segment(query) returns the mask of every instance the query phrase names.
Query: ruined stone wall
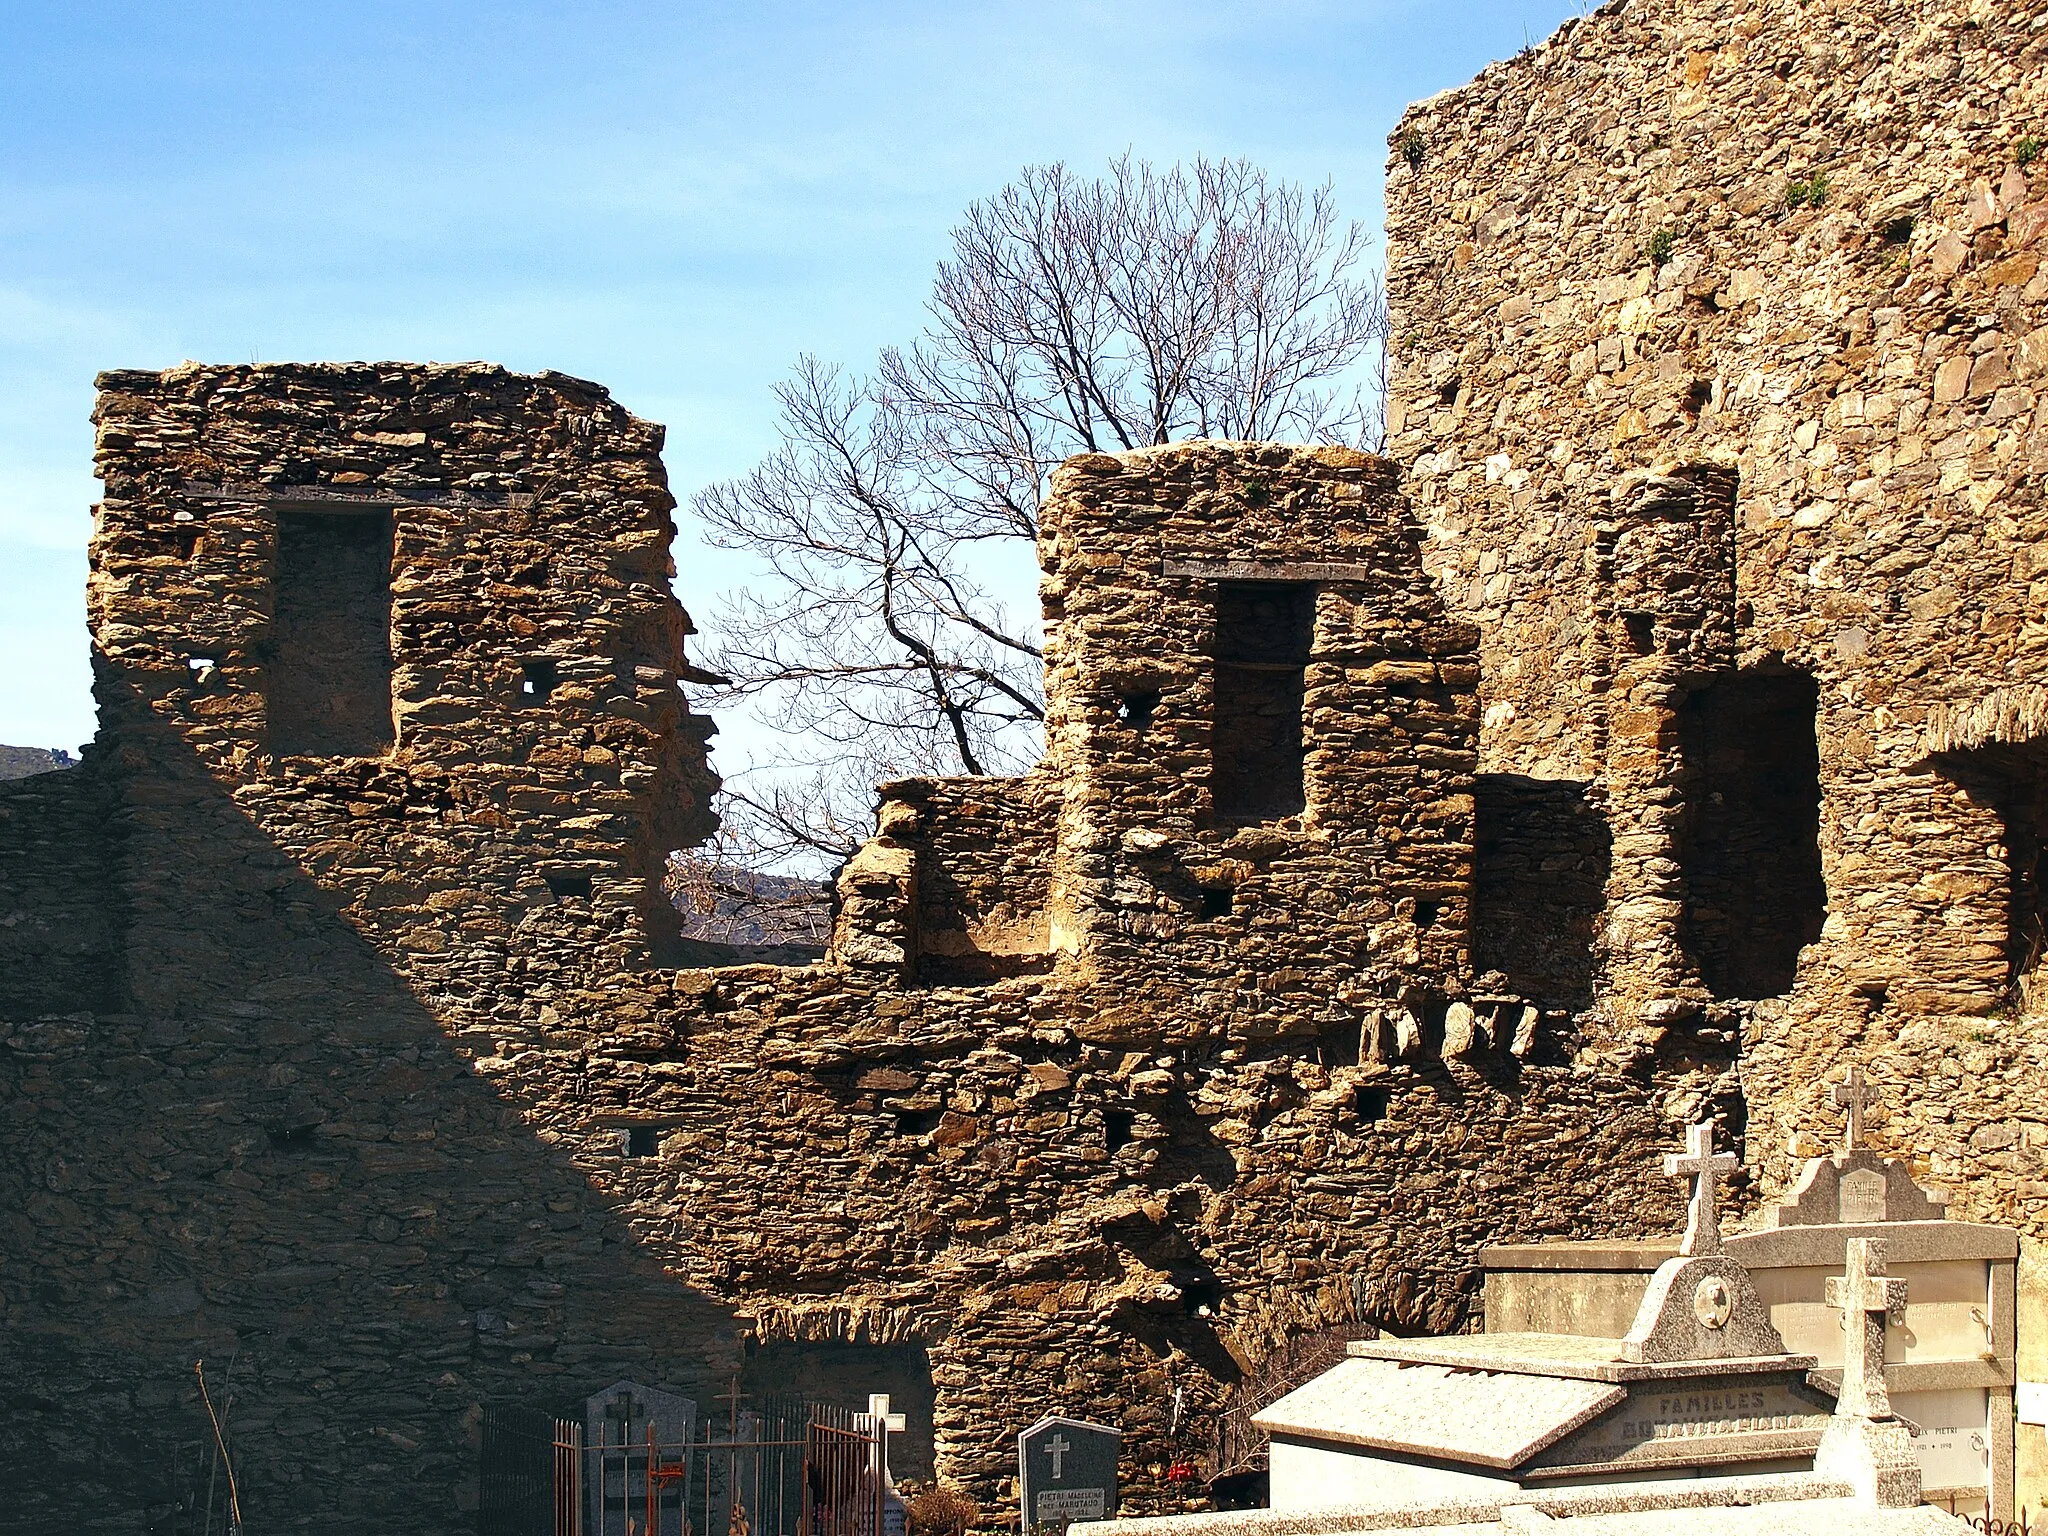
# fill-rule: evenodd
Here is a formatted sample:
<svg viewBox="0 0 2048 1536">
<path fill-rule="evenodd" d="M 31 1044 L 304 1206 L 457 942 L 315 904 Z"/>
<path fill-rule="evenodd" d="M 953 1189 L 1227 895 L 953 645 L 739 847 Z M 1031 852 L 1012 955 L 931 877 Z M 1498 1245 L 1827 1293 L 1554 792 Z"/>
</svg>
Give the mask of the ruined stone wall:
<svg viewBox="0 0 2048 1536">
<path fill-rule="evenodd" d="M 914 779 L 881 785 L 878 821 L 885 844 L 910 856 L 903 867 L 909 884 L 900 891 L 892 880 L 886 888 L 903 909 L 891 919 L 904 932 L 903 955 L 890 963 L 895 973 L 915 982 L 968 984 L 1045 971 L 1050 966 L 1049 895 L 1057 811 L 1057 788 L 1048 774 L 1013 778 Z"/>
<path fill-rule="evenodd" d="M 1048 756 L 1064 783 L 1053 899 L 1053 945 L 1117 1005 L 1258 1033 L 1294 1033 L 1310 1018 L 1330 1027 L 1396 1009 L 1406 987 L 1458 992 L 1466 967 L 1476 675 L 1470 630 L 1449 620 L 1419 563 L 1415 531 L 1389 465 L 1349 450 L 1188 444 L 1134 456 L 1082 456 L 1059 471 L 1040 534 L 1048 621 Z M 1252 795 L 1293 776 L 1288 803 L 1232 805 L 1222 783 L 1231 774 Z M 1267 721 L 1226 729 L 1226 694 Z M 1296 641 L 1275 636 L 1288 602 L 1298 606 Z M 1277 746 L 1268 726 L 1278 720 L 1296 733 Z"/>
<path fill-rule="evenodd" d="M 211 1453 L 191 1373 L 232 1374 L 244 1516 L 316 1529 L 450 1530 L 473 1508 L 481 1404 L 565 1407 L 622 1375 L 707 1397 L 757 1346 L 909 1346 L 931 1365 L 937 1474 L 966 1485 L 1001 1522 L 1017 1427 L 1052 1407 L 1127 1426 L 1131 1507 L 1166 1507 L 1168 1461 L 1192 1449 L 1242 1366 L 1286 1334 L 1336 1323 L 1446 1329 L 1467 1318 L 1484 1243 L 1665 1228 L 1677 1209 L 1653 1162 L 1726 1062 L 1622 1072 L 1571 1066 L 1515 1031 L 1520 1002 L 1483 996 L 1466 966 L 1473 724 L 1471 636 L 1435 605 L 1387 466 L 1347 453 L 1209 445 L 1077 463 L 1051 509 L 1054 757 L 1027 780 L 892 786 L 873 909 L 847 904 L 842 939 L 933 870 L 915 924 L 1046 919 L 1047 958 L 1028 973 L 952 985 L 897 963 L 669 970 L 645 918 L 653 852 L 702 831 L 706 726 L 676 693 L 687 622 L 660 577 L 669 508 L 651 429 L 581 382 L 481 369 L 301 367 L 108 376 L 92 596 L 102 736 L 65 793 L 99 798 L 100 839 L 69 844 L 87 802 L 5 799 L 6 933 L 55 932 L 76 912 L 106 913 L 119 991 L 54 1000 L 13 968 L 0 995 L 0 1294 L 10 1345 L 0 1371 L 18 1415 L 0 1529 L 182 1530 Z M 1276 664 L 1301 695 L 1302 811 L 1220 823 L 1205 784 L 1223 586 L 1310 588 L 1301 662 Z M 360 752 L 279 751 L 276 670 L 304 662 L 278 611 L 328 638 L 329 689 L 283 690 L 294 746 L 361 742 Z M 297 562 L 327 575 L 346 602 L 287 597 Z M 374 554 L 390 550 L 383 650 Z M 388 665 L 390 721 L 363 699 Z M 1195 1438 L 1170 1438 L 1176 1388 Z M 1157 691 L 1140 731 L 1125 697 Z M 359 520 L 324 543 L 318 516 Z"/>
<path fill-rule="evenodd" d="M 1602 808 L 1614 842 L 1608 904 L 1595 926 L 1589 1049 L 1614 1059 L 1694 1034 L 1742 1028 L 1749 1163 L 1777 1182 L 1834 1131 L 1824 1080 L 1860 1060 L 1887 1099 L 1876 1135 L 1956 1195 L 1954 1214 L 2048 1236 L 2042 1025 L 2016 987 L 2038 955 L 2034 825 L 2048 670 L 2041 615 L 2048 462 L 2048 171 L 2036 155 L 2048 121 L 2048 27 L 2039 4 L 1624 1 L 1568 23 L 1548 42 L 1408 111 L 1392 139 L 1388 195 L 1393 348 L 1389 425 L 1447 602 L 1481 630 L 1482 772 L 1557 782 Z M 1718 651 L 1678 646 L 1653 578 L 1706 570 L 1674 545 L 1627 575 L 1608 558 L 1641 526 L 1643 487 L 1732 479 L 1732 538 L 1722 571 L 1733 620 Z"/>
<path fill-rule="evenodd" d="M 123 913 L 111 819 L 116 804 L 104 778 L 65 771 L 0 782 L 0 915 L 0 992 L 22 1013 L 122 1010 L 128 982 L 122 950 Z"/>
</svg>

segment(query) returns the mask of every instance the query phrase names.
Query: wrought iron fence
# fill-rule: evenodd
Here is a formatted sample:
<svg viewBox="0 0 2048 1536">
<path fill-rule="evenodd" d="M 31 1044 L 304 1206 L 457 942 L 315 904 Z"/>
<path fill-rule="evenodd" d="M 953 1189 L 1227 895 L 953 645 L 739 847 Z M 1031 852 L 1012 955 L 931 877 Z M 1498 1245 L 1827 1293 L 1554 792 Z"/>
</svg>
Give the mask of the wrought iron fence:
<svg viewBox="0 0 2048 1536">
<path fill-rule="evenodd" d="M 873 1437 L 850 1410 L 806 1402 L 770 1401 L 743 1408 L 735 1402 L 724 1423 L 696 1422 L 686 1437 L 662 1438 L 650 1422 L 635 1436 L 616 1423 L 603 1424 L 598 1441 L 588 1442 L 583 1424 L 514 1406 L 485 1409 L 480 1518 L 481 1536 L 901 1536 L 887 1529 L 884 1481 L 877 1475 Z"/>
<path fill-rule="evenodd" d="M 1969 1515 L 1956 1514 L 1954 1494 L 1950 1494 L 1946 1500 L 1948 1513 L 1984 1536 L 2030 1536 L 2029 1516 L 2023 1506 L 2015 1520 L 1996 1520 L 1988 1512 Z"/>
</svg>

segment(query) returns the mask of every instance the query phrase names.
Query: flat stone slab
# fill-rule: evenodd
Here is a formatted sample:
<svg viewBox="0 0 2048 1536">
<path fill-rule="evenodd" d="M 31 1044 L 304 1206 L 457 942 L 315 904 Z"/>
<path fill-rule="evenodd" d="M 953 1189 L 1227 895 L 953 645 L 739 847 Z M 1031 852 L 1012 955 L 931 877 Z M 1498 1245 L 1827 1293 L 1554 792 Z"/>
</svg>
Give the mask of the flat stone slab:
<svg viewBox="0 0 2048 1536">
<path fill-rule="evenodd" d="M 1623 1340 L 1590 1336 L 1535 1333 L 1500 1333 L 1409 1339 L 1354 1341 L 1347 1346 L 1350 1357 L 1445 1366 L 1463 1370 L 1613 1383 L 1676 1379 L 1685 1377 L 1812 1370 L 1819 1364 L 1815 1356 L 1787 1354 L 1668 1362 L 1633 1362 L 1621 1359 Z"/>
<path fill-rule="evenodd" d="M 1349 1358 L 1256 1414 L 1254 1423 L 1269 1433 L 1434 1457 L 1499 1469 L 1514 1468 L 1626 1398 L 1626 1390 L 1610 1383 L 1567 1376 L 1497 1373 L 1401 1360 Z"/>
<path fill-rule="evenodd" d="M 1504 1497 L 1423 1505 L 1373 1505 L 1290 1511 L 1259 1510 L 1075 1524 L 1068 1536 L 1348 1536 L 1352 1533 L 1399 1531 L 1419 1536 L 1528 1536 L 1553 1531 L 1558 1536 L 1848 1536 L 1969 1536 L 1972 1526 L 1932 1506 L 1886 1510 L 1854 1498 L 1845 1483 L 1811 1474 L 1772 1474 L 1571 1488 L 1542 1493 L 1509 1490 Z"/>
</svg>

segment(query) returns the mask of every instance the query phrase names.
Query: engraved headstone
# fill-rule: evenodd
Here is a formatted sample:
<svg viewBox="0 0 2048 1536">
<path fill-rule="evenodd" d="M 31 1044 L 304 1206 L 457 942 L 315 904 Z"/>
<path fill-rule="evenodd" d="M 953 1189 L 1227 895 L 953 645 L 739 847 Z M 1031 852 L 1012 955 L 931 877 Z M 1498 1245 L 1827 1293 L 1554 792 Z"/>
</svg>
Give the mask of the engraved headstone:
<svg viewBox="0 0 2048 1536">
<path fill-rule="evenodd" d="M 1121 1439 L 1120 1430 L 1060 1416 L 1048 1416 L 1019 1435 L 1019 1475 L 1024 1528 L 1063 1528 L 1073 1521 L 1111 1519 L 1117 1510 L 1117 1471 Z"/>
<path fill-rule="evenodd" d="M 1870 1224 L 1884 1222 L 1887 1213 L 1886 1180 L 1883 1174 L 1875 1170 L 1858 1168 L 1842 1174 L 1838 1186 L 1839 1220 L 1845 1224 Z"/>
<path fill-rule="evenodd" d="M 1831 1101 L 1844 1109 L 1843 1148 L 1839 1153 L 1810 1160 L 1789 1198 L 1766 1213 L 1766 1225 L 1773 1228 L 1840 1224 L 1861 1225 L 1909 1221 L 1943 1220 L 1946 1195 L 1918 1186 L 1904 1162 L 1883 1156 L 1862 1146 L 1866 1112 L 1876 1100 L 1860 1069 L 1852 1067 L 1844 1082 L 1830 1089 Z"/>
<path fill-rule="evenodd" d="M 698 1409 L 695 1400 L 623 1379 L 588 1397 L 585 1407 L 585 1446 L 631 1443 L 644 1446 L 650 1425 L 657 1443 L 666 1447 L 691 1438 Z"/>
<path fill-rule="evenodd" d="M 592 1508 L 590 1517 L 601 1530 L 603 1512 L 624 1510 L 631 1499 L 644 1498 L 646 1449 L 650 1430 L 657 1449 L 666 1457 L 675 1458 L 681 1445 L 693 1438 L 697 1406 L 694 1400 L 622 1379 L 586 1399 L 584 1437 L 586 1466 L 584 1482 Z"/>
<path fill-rule="evenodd" d="M 1666 1155 L 1662 1162 L 1667 1176 L 1689 1178 L 1692 1186 L 1688 1223 L 1678 1256 L 1664 1262 L 1653 1276 L 1632 1325 L 1622 1341 L 1624 1358 L 1634 1362 L 1675 1362 L 1784 1354 L 1786 1349 L 1748 1272 L 1727 1254 L 1720 1228 L 1716 1193 L 1719 1180 L 1739 1166 L 1734 1155 L 1714 1152 L 1711 1121 L 1689 1128 L 1687 1153 Z"/>
</svg>

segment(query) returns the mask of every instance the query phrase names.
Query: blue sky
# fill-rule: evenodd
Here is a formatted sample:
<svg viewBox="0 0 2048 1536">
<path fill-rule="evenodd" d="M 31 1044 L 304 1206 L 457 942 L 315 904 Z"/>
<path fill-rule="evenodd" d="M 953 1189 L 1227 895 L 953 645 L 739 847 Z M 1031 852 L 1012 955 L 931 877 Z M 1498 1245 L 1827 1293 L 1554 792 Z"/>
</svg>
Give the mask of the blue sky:
<svg viewBox="0 0 2048 1536">
<path fill-rule="evenodd" d="M 1544 36 L 1577 7 L 1564 0 L 1354 0 L 1350 3 L 671 4 L 500 0 L 235 4 L 13 0 L 0 11 L 0 648 L 0 743 L 76 746 L 93 731 L 82 604 L 95 370 L 201 361 L 478 358 L 598 379 L 634 412 L 669 425 L 667 463 L 678 496 L 749 466 L 773 441 L 772 385 L 805 350 L 857 367 L 916 330 L 932 271 L 958 213 L 1035 161 L 1095 169 L 1126 148 L 1157 162 L 1240 153 L 1293 180 L 1334 182 L 1342 210 L 1377 227 L 1385 138 L 1401 108 Z M 747 568 L 703 547 L 683 517 L 678 593 L 701 619 Z M 720 757 L 763 746 L 735 720 Z"/>
</svg>

